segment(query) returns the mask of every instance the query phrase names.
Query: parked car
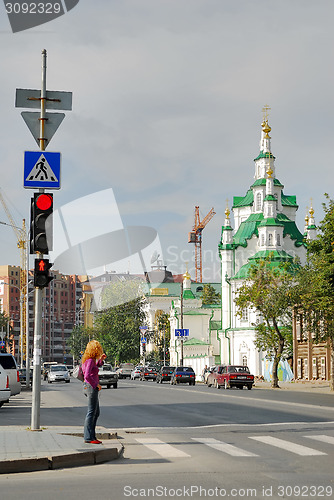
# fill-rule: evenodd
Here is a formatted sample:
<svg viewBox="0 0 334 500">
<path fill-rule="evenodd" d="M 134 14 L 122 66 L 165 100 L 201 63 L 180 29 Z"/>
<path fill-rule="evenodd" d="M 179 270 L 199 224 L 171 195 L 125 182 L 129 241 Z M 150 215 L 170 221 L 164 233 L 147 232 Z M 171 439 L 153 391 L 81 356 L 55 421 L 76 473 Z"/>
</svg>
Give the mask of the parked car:
<svg viewBox="0 0 334 500">
<path fill-rule="evenodd" d="M 4 403 L 8 402 L 11 394 L 10 393 L 9 377 L 7 373 L 2 366 L 1 364 L 0 366 L 0 408 Z"/>
<path fill-rule="evenodd" d="M 206 383 L 208 387 L 213 386 L 217 388 L 219 388 L 218 386 L 222 385 L 221 379 L 222 380 L 221 376 L 222 372 L 225 367 L 225 365 L 218 365 L 213 368 L 208 374 L 206 381 Z"/>
<path fill-rule="evenodd" d="M 122 363 L 118 369 L 116 371 L 117 374 L 119 379 L 126 378 L 131 378 L 131 373 L 134 369 L 135 368 L 133 364 L 131 363 Z"/>
<path fill-rule="evenodd" d="M 235 387 L 237 387 L 242 390 L 245 385 L 249 391 L 251 390 L 254 383 L 254 375 L 250 374 L 250 369 L 246 366 L 230 365 L 224 367 L 221 374 L 221 378 L 217 383 L 218 389 L 222 385 L 224 385 L 225 389 Z"/>
<path fill-rule="evenodd" d="M 140 368 L 135 368 L 131 373 L 130 379 L 133 380 L 135 380 L 137 378 L 139 379 L 141 375 L 141 371 L 142 367 L 138 367 Z"/>
<path fill-rule="evenodd" d="M 144 381 L 145 380 L 152 380 L 152 381 L 156 380 L 157 374 L 157 372 L 155 368 L 151 367 L 144 367 L 141 369 L 140 380 Z"/>
<path fill-rule="evenodd" d="M 189 385 L 195 385 L 195 373 L 192 367 L 186 366 L 180 366 L 175 368 L 175 370 L 172 375 L 170 380 L 170 384 L 175 385 L 181 383 L 189 383 Z"/>
<path fill-rule="evenodd" d="M 48 383 L 56 382 L 61 381 L 65 381 L 66 383 L 70 383 L 70 375 L 65 365 L 58 364 L 60 365 L 51 365 L 47 374 L 47 379 Z"/>
<path fill-rule="evenodd" d="M 118 385 L 118 376 L 116 372 L 112 367 L 111 364 L 106 364 L 106 363 L 100 367 L 98 372 L 99 378 L 99 382 L 101 386 L 105 385 L 108 389 L 112 386 L 116 389 Z"/>
<path fill-rule="evenodd" d="M 172 375 L 175 370 L 176 367 L 170 366 L 164 366 L 162 367 L 161 367 L 157 374 L 156 381 L 156 382 L 161 384 L 162 383 L 165 381 L 170 381 Z"/>
<path fill-rule="evenodd" d="M 0 353 L 0 364 L 7 374 L 9 378 L 9 383 L 11 396 L 19 394 L 21 391 L 21 385 L 19 377 L 19 373 L 15 358 L 12 354 L 8 353 Z"/>
</svg>

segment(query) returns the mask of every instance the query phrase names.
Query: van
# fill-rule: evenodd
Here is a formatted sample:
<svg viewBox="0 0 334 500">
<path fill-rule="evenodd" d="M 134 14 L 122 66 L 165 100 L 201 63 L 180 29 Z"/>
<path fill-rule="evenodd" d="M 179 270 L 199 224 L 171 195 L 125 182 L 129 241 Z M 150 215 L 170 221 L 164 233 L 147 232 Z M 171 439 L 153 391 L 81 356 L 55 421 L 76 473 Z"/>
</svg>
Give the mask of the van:
<svg viewBox="0 0 334 500">
<path fill-rule="evenodd" d="M 7 374 L 9 378 L 10 394 L 11 396 L 19 394 L 21 391 L 21 385 L 19 375 L 19 373 L 15 359 L 13 355 L 9 353 L 0 353 L 0 364 Z"/>
</svg>

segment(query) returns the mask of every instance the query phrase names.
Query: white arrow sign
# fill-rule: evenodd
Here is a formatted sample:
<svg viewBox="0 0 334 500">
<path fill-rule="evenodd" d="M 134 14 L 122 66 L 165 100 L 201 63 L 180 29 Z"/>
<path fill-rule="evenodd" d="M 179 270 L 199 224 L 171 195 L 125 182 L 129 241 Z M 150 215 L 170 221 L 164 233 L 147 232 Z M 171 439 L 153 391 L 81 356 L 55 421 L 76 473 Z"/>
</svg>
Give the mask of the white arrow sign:
<svg viewBox="0 0 334 500">
<path fill-rule="evenodd" d="M 66 115 L 63 113 L 45 113 L 46 118 L 45 123 L 44 138 L 47 142 L 45 146 L 46 147 L 48 146 L 53 136 L 57 130 Z M 40 145 L 40 113 L 36 112 L 30 112 L 26 111 L 21 113 L 22 116 L 38 145 Z"/>
</svg>

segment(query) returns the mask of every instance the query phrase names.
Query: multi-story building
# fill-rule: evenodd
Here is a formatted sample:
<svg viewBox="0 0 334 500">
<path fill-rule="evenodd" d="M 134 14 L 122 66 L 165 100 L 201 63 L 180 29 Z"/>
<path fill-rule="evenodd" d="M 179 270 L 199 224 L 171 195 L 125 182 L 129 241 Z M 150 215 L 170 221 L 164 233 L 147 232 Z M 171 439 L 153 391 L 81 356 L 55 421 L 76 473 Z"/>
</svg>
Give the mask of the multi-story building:
<svg viewBox="0 0 334 500">
<path fill-rule="evenodd" d="M 54 278 L 44 290 L 42 302 L 42 328 L 41 357 L 43 361 L 53 361 L 70 363 L 72 359 L 67 341 L 75 325 L 83 324 L 82 306 L 82 282 L 88 278 L 75 275 L 65 275 L 53 270 Z M 25 342 L 22 350 L 20 335 L 20 267 L 3 265 L 0 269 L 0 309 L 8 316 L 12 334 L 11 349 L 17 360 L 21 363 L 21 349 L 23 353 L 23 362 L 25 362 Z M 27 308 L 29 329 L 28 334 L 29 354 L 30 360 L 33 356 L 34 312 L 34 299 L 33 274 L 31 271 L 28 288 L 28 303 Z"/>
</svg>

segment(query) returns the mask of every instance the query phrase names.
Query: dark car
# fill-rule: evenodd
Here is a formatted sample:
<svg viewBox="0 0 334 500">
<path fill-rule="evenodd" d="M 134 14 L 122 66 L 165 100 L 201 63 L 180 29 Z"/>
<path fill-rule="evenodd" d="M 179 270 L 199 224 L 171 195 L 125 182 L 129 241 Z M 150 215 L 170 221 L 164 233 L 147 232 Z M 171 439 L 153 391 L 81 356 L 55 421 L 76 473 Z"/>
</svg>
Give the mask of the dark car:
<svg viewBox="0 0 334 500">
<path fill-rule="evenodd" d="M 141 369 L 140 380 L 144 381 L 145 380 L 152 380 L 152 381 L 156 380 L 157 374 L 157 372 L 155 368 L 151 367 L 144 367 Z"/>
<path fill-rule="evenodd" d="M 156 381 L 156 382 L 161 384 L 162 383 L 165 381 L 170 381 L 171 379 L 171 377 L 174 372 L 176 368 L 176 367 L 167 366 L 163 366 L 163 368 L 162 366 L 157 374 Z"/>
<path fill-rule="evenodd" d="M 175 370 L 172 375 L 170 380 L 170 384 L 175 385 L 181 383 L 189 383 L 189 385 L 195 385 L 195 373 L 192 367 L 186 366 L 180 366 L 175 368 Z"/>
<path fill-rule="evenodd" d="M 225 389 L 236 387 L 242 390 L 245 385 L 249 391 L 251 390 L 254 383 L 254 375 L 250 374 L 250 370 L 247 366 L 233 365 L 228 365 L 230 366 L 225 366 L 221 373 L 220 378 L 217 382 L 218 389 L 220 385 L 224 385 Z"/>
<path fill-rule="evenodd" d="M 26 383 L 26 368 L 19 368 L 19 378 L 22 385 L 25 385 Z M 30 372 L 30 376 L 29 380 L 31 386 L 32 385 L 33 371 L 33 369 L 30 369 L 29 374 Z"/>
</svg>

